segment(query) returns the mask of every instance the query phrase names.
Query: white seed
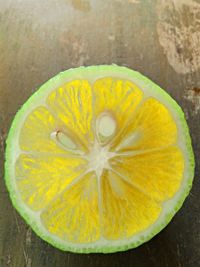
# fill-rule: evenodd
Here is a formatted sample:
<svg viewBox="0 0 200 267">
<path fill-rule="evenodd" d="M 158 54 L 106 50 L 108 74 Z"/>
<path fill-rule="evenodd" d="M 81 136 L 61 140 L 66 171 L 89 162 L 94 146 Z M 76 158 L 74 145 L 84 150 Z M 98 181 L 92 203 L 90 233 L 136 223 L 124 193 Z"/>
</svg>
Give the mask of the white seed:
<svg viewBox="0 0 200 267">
<path fill-rule="evenodd" d="M 77 148 L 76 144 L 72 141 L 70 137 L 64 133 L 60 131 L 56 131 L 51 134 L 51 137 L 59 144 L 66 148 L 66 149 L 73 150 L 77 149 Z"/>
<path fill-rule="evenodd" d="M 116 122 L 113 117 L 109 114 L 107 113 L 103 113 L 105 114 L 101 114 L 97 120 L 97 126 L 98 134 L 102 135 L 104 137 L 108 137 L 112 136 L 115 132 L 116 128 Z"/>
</svg>

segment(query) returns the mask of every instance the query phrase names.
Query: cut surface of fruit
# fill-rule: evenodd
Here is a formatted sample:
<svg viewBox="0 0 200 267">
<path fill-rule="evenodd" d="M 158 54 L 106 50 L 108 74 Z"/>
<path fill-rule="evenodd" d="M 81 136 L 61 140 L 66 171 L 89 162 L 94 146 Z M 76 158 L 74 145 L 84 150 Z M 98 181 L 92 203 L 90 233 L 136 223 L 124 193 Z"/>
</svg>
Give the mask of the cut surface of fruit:
<svg viewBox="0 0 200 267">
<path fill-rule="evenodd" d="M 138 73 L 127 68 L 112 65 L 103 66 L 82 67 L 68 70 L 59 74 L 44 84 L 22 107 L 17 114 L 12 124 L 7 141 L 5 175 L 6 182 L 13 204 L 26 221 L 39 236 L 56 247 L 66 251 L 80 252 L 84 253 L 97 252 L 109 253 L 133 248 L 147 241 L 167 225 L 181 205 L 191 189 L 194 172 L 194 159 L 189 132 L 182 110 L 174 100 L 164 91 L 150 80 Z"/>
</svg>

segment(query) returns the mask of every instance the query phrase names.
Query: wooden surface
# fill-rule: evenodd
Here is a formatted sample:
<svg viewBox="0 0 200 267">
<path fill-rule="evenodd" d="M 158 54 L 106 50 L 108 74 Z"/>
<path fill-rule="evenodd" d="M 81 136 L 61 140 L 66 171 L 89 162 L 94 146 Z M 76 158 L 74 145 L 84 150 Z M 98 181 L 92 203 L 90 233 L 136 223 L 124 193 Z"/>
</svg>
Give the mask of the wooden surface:
<svg viewBox="0 0 200 267">
<path fill-rule="evenodd" d="M 200 157 L 200 2 L 193 0 L 161 0 L 155 1 L 143 0 L 24 0 L 0 0 L 0 147 L 1 151 L 0 164 L 1 168 L 0 193 L 0 267 L 125 267 L 200 267 L 200 189 L 199 174 L 200 169 L 198 157 Z M 3 169 L 5 141 L 11 122 L 17 110 L 36 89 L 40 85 L 59 72 L 66 69 L 82 65 L 110 64 L 112 63 L 127 66 L 143 73 L 168 91 L 184 109 L 191 132 L 196 159 L 196 173 L 193 188 L 183 207 L 168 226 L 158 235 L 149 242 L 136 249 L 125 252 L 105 255 L 101 254 L 84 255 L 62 252 L 49 245 L 36 236 L 12 207 L 3 179 L 4 173 Z"/>
</svg>

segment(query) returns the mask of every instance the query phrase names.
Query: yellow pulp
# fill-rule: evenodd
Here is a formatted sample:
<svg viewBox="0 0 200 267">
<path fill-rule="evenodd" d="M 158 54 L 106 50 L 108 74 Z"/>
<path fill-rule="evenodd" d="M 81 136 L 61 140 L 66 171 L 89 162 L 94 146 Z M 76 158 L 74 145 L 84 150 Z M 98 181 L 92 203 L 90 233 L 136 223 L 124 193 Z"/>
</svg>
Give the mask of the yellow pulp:
<svg viewBox="0 0 200 267">
<path fill-rule="evenodd" d="M 51 92 L 47 97 L 45 105 L 36 107 L 26 118 L 20 133 L 19 142 L 21 153 L 16 162 L 15 167 L 16 183 L 22 199 L 31 210 L 39 212 L 41 221 L 49 232 L 64 240 L 79 243 L 87 243 L 96 241 L 102 238 L 109 240 L 114 240 L 128 238 L 150 227 L 158 218 L 162 210 L 163 203 L 174 196 L 179 189 L 182 181 L 184 168 L 184 159 L 183 154 L 177 143 L 177 129 L 175 121 L 166 107 L 153 97 L 147 97 L 133 82 L 110 77 L 98 79 L 93 85 L 86 80 L 75 80 L 67 83 Z M 99 143 L 96 125 L 97 118 L 104 112 L 112 117 L 116 124 L 116 130 L 110 138 L 106 139 L 106 143 Z M 71 140 L 75 147 L 69 148 L 67 144 L 60 144 L 56 139 L 60 132 Z M 52 139 L 52 132 L 56 137 Z M 99 166 L 95 171 L 95 164 Z"/>
</svg>

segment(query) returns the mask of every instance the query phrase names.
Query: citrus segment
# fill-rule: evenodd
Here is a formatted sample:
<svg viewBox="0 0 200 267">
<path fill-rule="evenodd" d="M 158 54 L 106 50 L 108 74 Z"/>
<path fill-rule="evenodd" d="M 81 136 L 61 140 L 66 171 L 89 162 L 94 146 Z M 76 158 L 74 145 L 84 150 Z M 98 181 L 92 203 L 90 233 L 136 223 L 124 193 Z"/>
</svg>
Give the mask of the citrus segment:
<svg viewBox="0 0 200 267">
<path fill-rule="evenodd" d="M 49 232 L 54 234 L 58 236 L 62 239 L 68 240 L 72 242 L 83 243 L 94 242 L 100 238 L 100 227 L 99 216 L 98 199 L 97 182 L 96 177 L 94 173 L 88 173 L 79 181 L 70 186 L 60 195 L 43 211 L 41 215 L 42 221 L 47 228 Z"/>
<path fill-rule="evenodd" d="M 116 119 L 117 127 L 118 125 L 118 130 L 122 129 L 133 115 L 134 111 L 141 101 L 143 94 L 141 90 L 134 84 L 129 81 L 110 77 L 99 79 L 93 84 L 94 94 L 94 113 L 96 117 L 100 114 L 106 111 L 111 113 Z"/>
<path fill-rule="evenodd" d="M 25 151 L 36 152 L 46 152 L 61 153 L 66 152 L 56 144 L 51 138 L 51 133 L 59 128 L 62 128 L 61 125 L 48 110 L 46 107 L 40 106 L 36 108 L 26 117 L 26 118 L 20 132 L 19 141 L 20 149 Z"/>
<path fill-rule="evenodd" d="M 132 120 L 130 119 L 128 126 L 123 129 L 122 134 L 118 138 L 118 140 L 114 143 L 119 142 L 119 146 L 117 149 L 121 151 L 136 150 L 144 150 L 151 149 L 168 146 L 168 145 L 175 144 L 177 139 L 177 129 L 176 124 L 172 116 L 169 111 L 164 105 L 154 98 L 147 98 L 141 106 L 140 106 Z M 129 137 L 134 137 L 132 139 Z M 128 142 L 125 141 L 128 140 Z"/>
<path fill-rule="evenodd" d="M 82 159 L 78 158 L 68 157 L 51 156 L 45 155 L 45 156 L 21 154 L 15 164 L 16 180 L 17 187 L 22 198 L 25 203 L 33 210 L 40 210 L 44 208 L 47 204 L 71 182 L 76 178 L 82 173 L 86 167 L 86 162 Z"/>
<path fill-rule="evenodd" d="M 92 117 L 92 93 L 91 88 L 88 81 L 84 80 L 76 80 L 66 83 L 57 89 L 52 92 L 48 97 L 46 102 L 49 108 L 53 113 L 56 117 L 57 120 L 62 122 L 67 127 L 69 131 L 73 136 L 77 136 L 81 142 L 88 146 L 88 141 L 93 141 L 93 133 L 91 128 L 92 124 L 91 125 Z"/>
<path fill-rule="evenodd" d="M 176 146 L 172 146 L 167 148 L 159 150 L 140 154 L 130 157 L 131 156 L 123 157 L 117 157 L 113 159 L 112 163 L 113 169 L 117 171 L 128 179 L 130 183 L 134 184 L 152 198 L 158 201 L 163 201 L 173 197 L 180 187 L 183 175 L 184 167 L 184 160 L 183 155 L 180 149 Z"/>
<path fill-rule="evenodd" d="M 134 234 L 141 231 L 145 229 L 154 222 L 158 217 L 161 211 L 161 206 L 147 196 L 136 188 L 129 184 L 118 175 L 112 171 L 108 171 L 103 173 L 102 180 L 102 203 L 103 215 L 102 219 L 103 223 L 103 232 L 106 239 L 110 239 L 112 240 L 128 238 Z"/>
</svg>

